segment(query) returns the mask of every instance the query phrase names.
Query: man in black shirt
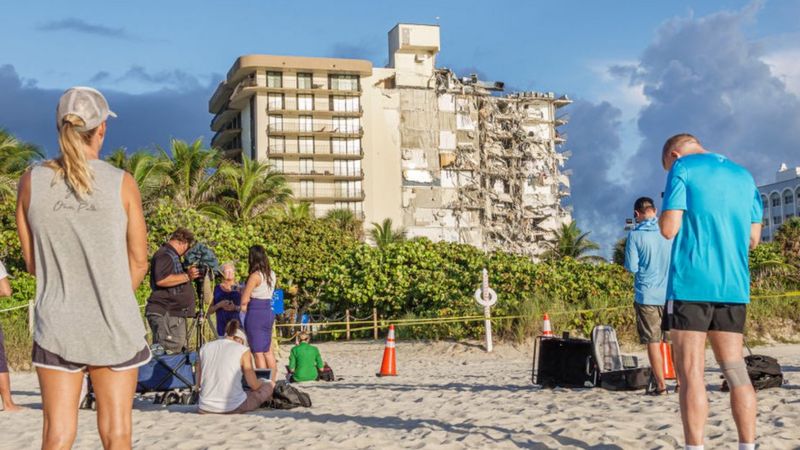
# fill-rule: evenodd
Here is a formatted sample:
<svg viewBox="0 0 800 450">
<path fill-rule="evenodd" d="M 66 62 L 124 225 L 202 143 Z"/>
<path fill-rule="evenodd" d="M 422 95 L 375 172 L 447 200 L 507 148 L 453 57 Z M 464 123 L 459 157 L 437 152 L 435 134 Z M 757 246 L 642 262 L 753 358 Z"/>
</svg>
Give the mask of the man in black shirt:
<svg viewBox="0 0 800 450">
<path fill-rule="evenodd" d="M 194 316 L 195 302 L 194 292 L 191 281 L 199 277 L 198 269 L 192 266 L 185 272 L 181 263 L 181 258 L 193 245 L 195 236 L 186 228 L 178 228 L 172 234 L 169 241 L 160 247 L 151 259 L 150 278 L 151 293 L 146 308 L 146 317 L 153 336 L 153 344 L 159 344 L 169 353 L 183 352 L 188 345 L 187 340 L 186 318 Z"/>
</svg>

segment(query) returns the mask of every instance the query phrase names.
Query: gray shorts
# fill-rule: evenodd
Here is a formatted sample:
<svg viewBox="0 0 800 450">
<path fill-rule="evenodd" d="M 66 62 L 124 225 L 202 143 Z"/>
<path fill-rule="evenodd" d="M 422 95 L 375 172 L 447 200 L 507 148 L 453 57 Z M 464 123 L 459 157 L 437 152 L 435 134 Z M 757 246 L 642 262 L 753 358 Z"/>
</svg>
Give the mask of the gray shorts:
<svg viewBox="0 0 800 450">
<path fill-rule="evenodd" d="M 90 365 L 79 363 L 71 362 L 54 353 L 41 348 L 34 340 L 32 354 L 32 361 L 34 366 L 37 367 L 58 370 L 73 373 L 85 371 Z M 146 346 L 129 360 L 119 364 L 108 366 L 112 371 L 123 371 L 140 367 L 148 363 L 152 356 L 149 347 L 145 345 Z"/>
<path fill-rule="evenodd" d="M 660 343 L 663 336 L 662 327 L 662 319 L 664 310 L 664 306 L 654 305 L 644 305 L 635 303 L 636 318 L 637 328 L 641 344 L 647 344 Z"/>
<path fill-rule="evenodd" d="M 152 332 L 152 343 L 161 345 L 168 354 L 175 354 L 183 352 L 188 346 L 187 339 L 186 318 L 182 317 L 173 316 L 168 313 L 163 314 L 151 313 L 147 313 L 146 318 Z"/>
</svg>

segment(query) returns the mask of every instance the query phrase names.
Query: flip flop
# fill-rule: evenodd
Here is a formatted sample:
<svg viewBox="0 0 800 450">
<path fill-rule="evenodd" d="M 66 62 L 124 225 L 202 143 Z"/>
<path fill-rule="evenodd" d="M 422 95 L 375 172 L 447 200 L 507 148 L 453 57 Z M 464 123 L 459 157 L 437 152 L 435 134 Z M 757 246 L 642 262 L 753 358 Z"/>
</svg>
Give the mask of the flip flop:
<svg viewBox="0 0 800 450">
<path fill-rule="evenodd" d="M 653 390 L 646 393 L 646 395 L 653 396 L 665 396 L 669 393 L 668 392 L 667 388 L 660 390 Z"/>
</svg>

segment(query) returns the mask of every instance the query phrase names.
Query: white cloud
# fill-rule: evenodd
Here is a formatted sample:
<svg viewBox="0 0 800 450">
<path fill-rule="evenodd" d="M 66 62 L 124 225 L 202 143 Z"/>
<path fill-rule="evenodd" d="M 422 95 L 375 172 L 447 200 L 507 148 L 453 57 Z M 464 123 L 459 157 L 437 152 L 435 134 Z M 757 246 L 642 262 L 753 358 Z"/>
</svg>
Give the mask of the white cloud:
<svg viewBox="0 0 800 450">
<path fill-rule="evenodd" d="M 765 54 L 762 59 L 769 67 L 772 75 L 784 82 L 788 90 L 794 94 L 800 96 L 800 48 L 787 48 Z"/>
</svg>

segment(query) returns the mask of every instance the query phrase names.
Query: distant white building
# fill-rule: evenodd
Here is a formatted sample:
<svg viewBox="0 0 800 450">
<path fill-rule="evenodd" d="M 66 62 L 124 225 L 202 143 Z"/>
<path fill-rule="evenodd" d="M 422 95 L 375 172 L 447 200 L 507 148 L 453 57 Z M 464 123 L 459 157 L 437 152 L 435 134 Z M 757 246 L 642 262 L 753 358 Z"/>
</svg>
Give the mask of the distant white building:
<svg viewBox="0 0 800 450">
<path fill-rule="evenodd" d="M 786 220 L 793 217 L 800 216 L 800 166 L 789 169 L 786 164 L 782 164 L 775 177 L 775 182 L 759 187 L 764 208 L 762 236 L 762 241 L 771 241 L 781 224 Z"/>
</svg>

